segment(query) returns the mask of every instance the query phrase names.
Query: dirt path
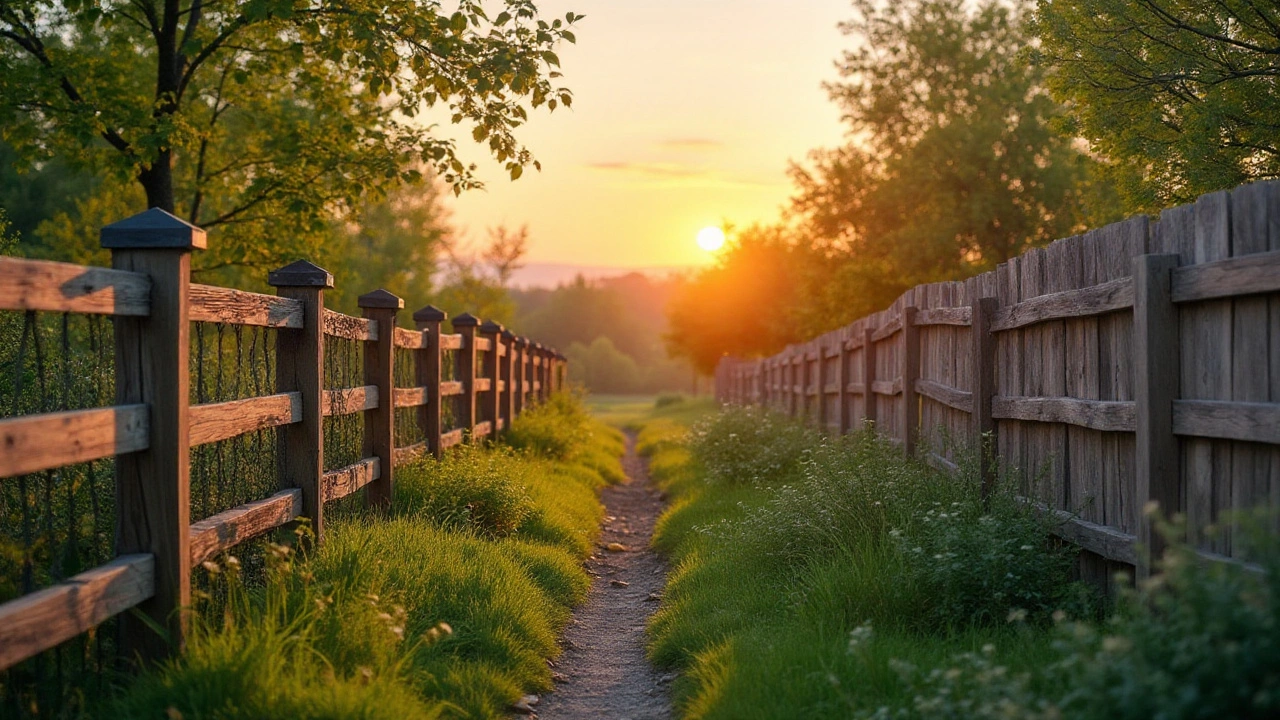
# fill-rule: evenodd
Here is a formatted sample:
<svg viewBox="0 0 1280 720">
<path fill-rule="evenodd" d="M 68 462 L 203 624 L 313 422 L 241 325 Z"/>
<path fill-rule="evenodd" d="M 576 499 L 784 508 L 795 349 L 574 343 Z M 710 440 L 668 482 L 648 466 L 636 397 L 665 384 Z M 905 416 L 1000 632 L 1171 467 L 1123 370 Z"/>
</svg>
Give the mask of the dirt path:
<svg viewBox="0 0 1280 720">
<path fill-rule="evenodd" d="M 547 720 L 593 720 L 600 718 L 623 720 L 666 720 L 672 716 L 666 687 L 674 675 L 661 675 L 648 664 L 644 652 L 644 629 L 647 618 L 656 610 L 666 575 L 665 563 L 648 548 L 654 525 L 662 507 L 659 491 L 651 485 L 644 461 L 634 453 L 634 435 L 628 437 L 628 450 L 623 462 L 629 482 L 602 491 L 607 516 L 596 551 L 586 566 L 595 579 L 587 602 L 575 612 L 562 641 L 565 650 L 554 666 L 558 686 L 536 706 L 537 717 Z M 606 548 L 613 542 L 627 547 L 625 552 L 612 552 Z"/>
</svg>

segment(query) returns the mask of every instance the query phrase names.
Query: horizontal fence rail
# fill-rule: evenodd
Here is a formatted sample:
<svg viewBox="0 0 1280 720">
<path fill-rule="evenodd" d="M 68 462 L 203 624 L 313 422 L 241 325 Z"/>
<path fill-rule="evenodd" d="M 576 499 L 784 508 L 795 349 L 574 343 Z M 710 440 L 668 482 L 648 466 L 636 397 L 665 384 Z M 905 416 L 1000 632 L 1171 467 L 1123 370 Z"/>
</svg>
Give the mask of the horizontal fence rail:
<svg viewBox="0 0 1280 720">
<path fill-rule="evenodd" d="M 191 567 L 248 540 L 306 517 L 317 543 L 324 539 L 324 505 L 362 490 L 371 505 L 389 504 L 396 465 L 498 434 L 519 414 L 564 385 L 566 360 L 559 353 L 466 314 L 453 319 L 454 334 L 441 332 L 447 314 L 429 306 L 412 314 L 416 329 L 396 327 L 401 299 L 381 289 L 360 297 L 361 318 L 324 308 L 324 290 L 334 285 L 331 274 L 302 260 L 270 274 L 277 296 L 189 283 L 191 251 L 204 248 L 204 232 L 155 208 L 102 230 L 103 246 L 112 249 L 113 269 L 0 257 L 0 310 L 108 315 L 115 318 L 115 406 L 0 418 L 0 481 L 90 461 L 115 461 L 117 558 L 0 606 L 0 671 L 119 616 L 124 624 L 122 655 L 154 660 L 182 648 L 190 605 Z M 256 397 L 201 403 L 191 401 L 188 355 L 192 323 L 272 329 L 276 334 L 272 362 L 275 387 Z M 278 492 L 191 522 L 189 469 L 191 449 L 273 429 L 279 446 Z M 325 418 L 358 415 L 362 418 L 361 460 L 325 472 Z M 325 388 L 325 338 L 362 347 L 363 385 L 337 389 Z M 417 442 L 396 447 L 396 409 L 412 414 Z M 397 384 L 397 350 L 409 358 Z M 132 608 L 149 618 L 145 624 L 123 612 Z M 145 625 L 165 627 L 167 640 Z"/>
<path fill-rule="evenodd" d="M 1147 572 L 1163 546 L 1144 508 L 1154 501 L 1164 513 L 1186 516 L 1188 539 L 1205 558 L 1239 559 L 1238 523 L 1223 521 L 1228 511 L 1276 505 L 1280 496 L 1280 183 L 1268 182 L 1204 196 L 1194 204 L 1165 210 L 1156 221 L 1140 216 L 1033 250 L 966 281 L 915 286 L 890 307 L 771 357 L 754 360 L 724 358 L 716 372 L 717 397 L 724 402 L 763 405 L 841 433 L 872 423 L 877 432 L 941 469 L 958 471 L 960 452 L 973 452 L 985 488 L 997 480 L 989 449 L 1019 481 L 1026 500 L 1059 518 L 1058 534 L 1087 550 L 1081 566 L 1087 578 L 1106 584 L 1117 570 Z"/>
</svg>

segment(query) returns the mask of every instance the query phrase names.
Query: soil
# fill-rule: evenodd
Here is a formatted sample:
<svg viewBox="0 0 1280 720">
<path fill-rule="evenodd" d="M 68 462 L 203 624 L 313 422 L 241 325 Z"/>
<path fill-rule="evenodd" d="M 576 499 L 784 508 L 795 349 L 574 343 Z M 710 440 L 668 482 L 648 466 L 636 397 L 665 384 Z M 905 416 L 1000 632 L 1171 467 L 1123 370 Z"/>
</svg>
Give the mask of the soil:
<svg viewBox="0 0 1280 720">
<path fill-rule="evenodd" d="M 666 720 L 672 716 L 667 687 L 676 674 L 660 674 L 647 661 L 644 650 L 645 622 L 656 609 L 665 583 L 666 565 L 649 547 L 655 521 L 662 509 L 662 495 L 650 482 L 645 461 L 634 452 L 635 435 L 629 435 L 624 465 L 629 481 L 602 490 L 606 516 L 595 552 L 585 564 L 594 579 L 587 602 L 576 610 L 562 640 L 563 655 L 551 666 L 558 686 L 535 706 L 537 717 L 547 720 L 593 720 L 600 718 L 623 720 Z"/>
</svg>

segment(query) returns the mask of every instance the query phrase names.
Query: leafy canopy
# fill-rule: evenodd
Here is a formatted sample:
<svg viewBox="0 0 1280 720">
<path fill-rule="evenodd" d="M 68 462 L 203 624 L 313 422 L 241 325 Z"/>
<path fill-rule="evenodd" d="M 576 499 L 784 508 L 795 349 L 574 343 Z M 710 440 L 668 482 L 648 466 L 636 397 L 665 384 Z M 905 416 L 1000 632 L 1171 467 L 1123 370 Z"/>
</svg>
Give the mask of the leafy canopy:
<svg viewBox="0 0 1280 720">
<path fill-rule="evenodd" d="M 531 0 L 503 0 L 502 11 L 491 17 L 477 0 L 461 0 L 453 12 L 433 0 L 0 0 L 0 131 L 29 164 L 60 157 L 121 181 L 137 181 L 148 205 L 168 209 L 220 235 L 207 265 L 264 264 L 311 247 L 306 239 L 362 197 L 420 178 L 420 162 L 458 191 L 479 185 L 472 166 L 459 159 L 454 143 L 434 137 L 432 127 L 418 117 L 426 108 L 444 107 L 453 123 L 465 123 L 514 179 L 535 159 L 514 135 L 532 107 L 569 105 L 573 95 L 556 85 L 557 43 L 575 39 L 569 28 L 580 16 L 543 21 Z"/>
<path fill-rule="evenodd" d="M 1280 5 L 1273 1 L 1239 0 L 1039 0 L 1035 28 L 1043 42 L 1037 56 L 1052 70 L 1047 79 L 1052 90 L 1073 109 L 1067 127 L 1090 141 L 1096 150 L 1115 163 L 1116 174 L 1129 209 L 1149 211 L 1194 200 L 1198 195 L 1280 175 Z"/>
</svg>

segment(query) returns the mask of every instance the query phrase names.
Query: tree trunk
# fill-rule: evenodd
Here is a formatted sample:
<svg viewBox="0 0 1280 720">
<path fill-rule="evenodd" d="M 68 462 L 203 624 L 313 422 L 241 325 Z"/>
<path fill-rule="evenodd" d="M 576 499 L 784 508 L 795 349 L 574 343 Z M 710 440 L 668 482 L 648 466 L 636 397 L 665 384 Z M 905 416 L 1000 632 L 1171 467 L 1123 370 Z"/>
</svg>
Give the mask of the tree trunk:
<svg viewBox="0 0 1280 720">
<path fill-rule="evenodd" d="M 175 195 L 173 182 L 172 161 L 172 153 L 168 148 L 159 151 L 151 166 L 142 170 L 138 174 L 138 180 L 144 188 L 148 208 L 159 208 L 170 213 L 175 213 Z"/>
</svg>

